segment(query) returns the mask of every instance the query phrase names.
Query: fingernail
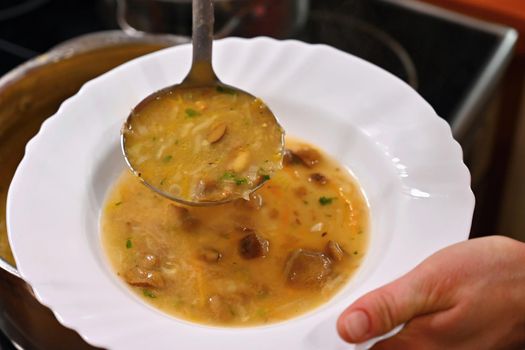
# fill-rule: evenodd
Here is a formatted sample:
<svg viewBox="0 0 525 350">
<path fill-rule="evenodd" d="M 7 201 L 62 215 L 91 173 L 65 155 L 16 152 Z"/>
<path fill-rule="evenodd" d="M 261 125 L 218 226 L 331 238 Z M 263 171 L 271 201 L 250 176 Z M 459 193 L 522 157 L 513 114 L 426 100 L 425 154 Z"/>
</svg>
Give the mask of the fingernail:
<svg viewBox="0 0 525 350">
<path fill-rule="evenodd" d="M 348 316 L 347 314 L 344 324 L 347 334 L 354 340 L 359 340 L 367 334 L 369 330 L 369 319 L 366 313 L 360 310 L 351 312 Z"/>
</svg>

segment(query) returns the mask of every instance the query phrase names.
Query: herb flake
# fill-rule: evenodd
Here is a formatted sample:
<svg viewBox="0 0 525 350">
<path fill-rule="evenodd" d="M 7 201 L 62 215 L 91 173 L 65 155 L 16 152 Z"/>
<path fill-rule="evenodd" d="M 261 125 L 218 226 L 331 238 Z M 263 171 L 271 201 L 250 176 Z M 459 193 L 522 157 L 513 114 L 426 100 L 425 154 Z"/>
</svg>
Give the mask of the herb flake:
<svg viewBox="0 0 525 350">
<path fill-rule="evenodd" d="M 324 206 L 327 205 L 331 204 L 332 203 L 334 198 L 322 196 L 322 197 L 319 198 L 319 203 Z"/>
<path fill-rule="evenodd" d="M 230 172 L 226 172 L 221 176 L 221 180 L 235 180 L 236 176 L 234 173 Z"/>
<path fill-rule="evenodd" d="M 126 241 L 126 248 L 128 249 L 132 248 L 133 245 L 131 239 L 128 238 Z"/>
<path fill-rule="evenodd" d="M 244 177 L 238 177 L 235 173 L 227 171 L 220 177 L 220 180 L 224 181 L 233 182 L 237 185 L 241 185 L 246 184 L 248 183 L 248 179 Z"/>
<path fill-rule="evenodd" d="M 238 186 L 243 184 L 247 184 L 247 182 L 248 182 L 246 178 L 236 178 L 235 181 L 236 185 L 238 185 Z"/>
<path fill-rule="evenodd" d="M 191 118 L 202 115 L 201 114 L 201 113 L 197 111 L 196 110 L 191 108 L 187 108 L 185 111 L 187 117 Z"/>
<path fill-rule="evenodd" d="M 143 295 L 150 298 L 156 298 L 157 296 L 151 291 L 147 289 L 143 289 Z"/>
<path fill-rule="evenodd" d="M 231 95 L 235 95 L 238 93 L 233 89 L 228 87 L 222 86 L 220 86 L 220 85 L 216 87 L 216 90 L 217 92 Z"/>
</svg>

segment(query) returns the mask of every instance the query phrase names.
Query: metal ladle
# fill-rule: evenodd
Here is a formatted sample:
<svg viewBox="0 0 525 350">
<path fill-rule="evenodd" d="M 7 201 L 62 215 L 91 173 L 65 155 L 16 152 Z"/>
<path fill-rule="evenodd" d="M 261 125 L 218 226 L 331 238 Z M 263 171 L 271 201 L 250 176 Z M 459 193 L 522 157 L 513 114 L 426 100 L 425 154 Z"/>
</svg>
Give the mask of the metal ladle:
<svg viewBox="0 0 525 350">
<path fill-rule="evenodd" d="M 192 6 L 193 16 L 193 31 L 192 35 L 193 47 L 193 52 L 192 65 L 189 72 L 180 84 L 174 85 L 154 93 L 150 95 L 140 102 L 134 109 L 143 108 L 146 104 L 154 102 L 165 91 L 173 91 L 180 89 L 208 87 L 216 87 L 222 89 L 227 89 L 236 93 L 245 94 L 255 99 L 254 96 L 240 89 L 223 83 L 219 80 L 214 71 L 212 65 L 212 49 L 213 35 L 214 13 L 212 0 L 193 0 Z M 121 132 L 121 144 L 125 159 L 132 172 L 140 178 L 144 184 L 156 192 L 165 197 L 186 205 L 199 206 L 205 206 L 221 204 L 242 197 L 240 196 L 232 196 L 223 200 L 207 201 L 195 201 L 168 193 L 149 182 L 141 176 L 140 172 L 130 160 L 128 150 L 126 146 L 126 130 L 131 130 L 131 123 L 135 115 L 132 111 L 128 117 Z M 281 161 L 284 153 L 284 131 L 271 111 L 271 123 L 276 123 L 273 126 L 277 127 L 280 133 L 280 146 Z M 250 193 L 258 189 L 264 182 L 259 183 L 255 183 L 248 193 Z M 246 127 L 254 128 L 255 126 L 251 125 Z"/>
</svg>

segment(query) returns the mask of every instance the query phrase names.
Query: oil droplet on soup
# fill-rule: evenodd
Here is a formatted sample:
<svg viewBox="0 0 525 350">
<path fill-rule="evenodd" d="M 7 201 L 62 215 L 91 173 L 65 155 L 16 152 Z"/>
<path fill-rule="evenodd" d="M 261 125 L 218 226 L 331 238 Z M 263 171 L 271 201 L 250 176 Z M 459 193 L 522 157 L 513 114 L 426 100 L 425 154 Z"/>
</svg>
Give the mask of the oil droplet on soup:
<svg viewBox="0 0 525 350">
<path fill-rule="evenodd" d="M 326 302 L 344 286 L 360 265 L 367 248 L 369 215 L 367 204 L 357 183 L 344 168 L 317 149 L 307 144 L 287 139 L 287 149 L 284 156 L 284 168 L 276 173 L 262 188 L 251 194 L 249 200 L 239 199 L 226 204 L 210 207 L 186 207 L 172 202 L 152 192 L 128 172 L 123 173 L 107 197 L 102 218 L 102 237 L 104 248 L 115 271 L 131 289 L 149 303 L 168 314 L 194 322 L 226 326 L 249 326 L 281 321 L 297 316 Z"/>
<path fill-rule="evenodd" d="M 236 91 L 220 86 L 215 87 L 181 88 L 159 92 L 157 96 L 136 107 L 132 113 L 129 124 L 123 129 L 124 143 L 128 161 L 139 176 L 152 186 L 174 197 L 191 202 L 219 202 L 234 198 L 246 197 L 250 191 L 260 185 L 276 171 L 282 167 L 282 145 L 283 131 L 266 105 L 259 99 L 242 92 Z"/>
</svg>

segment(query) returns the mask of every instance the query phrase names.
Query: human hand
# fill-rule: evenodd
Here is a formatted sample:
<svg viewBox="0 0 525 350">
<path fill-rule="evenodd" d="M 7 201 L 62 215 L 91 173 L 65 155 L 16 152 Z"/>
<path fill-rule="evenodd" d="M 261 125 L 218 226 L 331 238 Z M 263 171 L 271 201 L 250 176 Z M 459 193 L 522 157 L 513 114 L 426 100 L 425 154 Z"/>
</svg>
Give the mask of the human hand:
<svg viewBox="0 0 525 350">
<path fill-rule="evenodd" d="M 402 323 L 406 323 L 405 327 L 397 335 L 376 344 L 372 349 L 376 350 L 445 349 L 525 349 L 525 244 L 499 235 L 466 241 L 450 246 L 432 255 L 407 274 L 388 284 L 363 296 L 344 311 L 337 322 L 337 329 L 343 339 L 352 343 L 359 343 L 386 333 Z"/>
</svg>

